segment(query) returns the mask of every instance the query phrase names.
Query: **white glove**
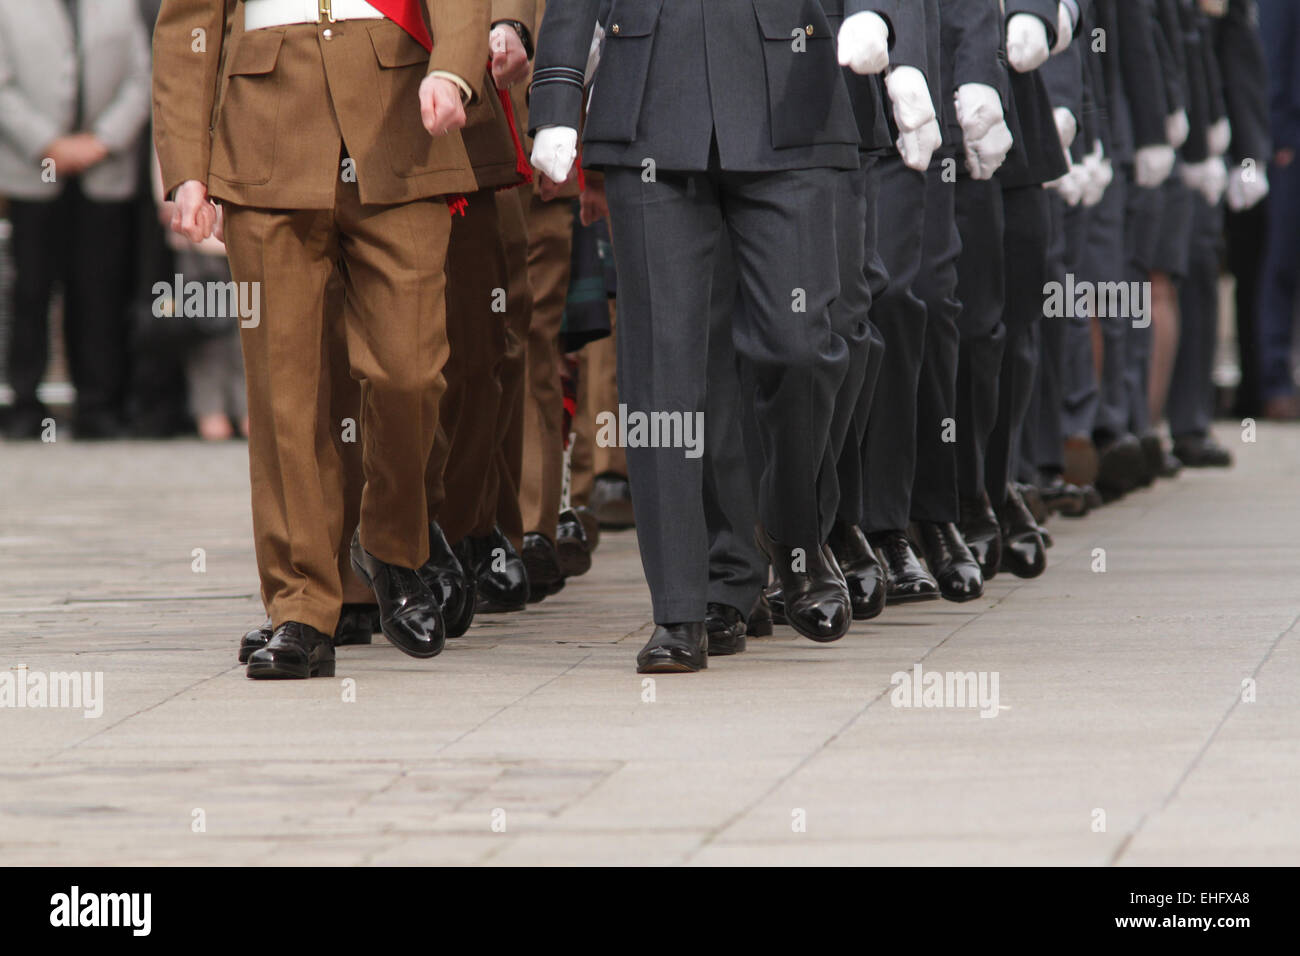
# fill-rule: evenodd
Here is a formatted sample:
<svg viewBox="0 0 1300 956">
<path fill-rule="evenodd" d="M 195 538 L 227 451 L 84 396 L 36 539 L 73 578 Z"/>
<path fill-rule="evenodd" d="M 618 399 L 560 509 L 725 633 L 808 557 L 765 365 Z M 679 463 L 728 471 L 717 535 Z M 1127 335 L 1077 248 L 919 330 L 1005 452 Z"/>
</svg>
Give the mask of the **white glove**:
<svg viewBox="0 0 1300 956">
<path fill-rule="evenodd" d="M 888 41 L 889 29 L 883 18 L 874 12 L 860 12 L 845 18 L 838 34 L 838 61 L 840 65 L 848 67 L 857 74 L 879 74 L 889 65 Z"/>
<path fill-rule="evenodd" d="M 1114 178 L 1113 166 L 1110 159 L 1105 156 L 1102 144 L 1098 141 L 1093 151 L 1085 157 L 1081 166 L 1087 177 L 1082 203 L 1088 207 L 1096 206 L 1101 201 Z"/>
<path fill-rule="evenodd" d="M 1047 32 L 1043 21 L 1033 14 L 1015 13 L 1007 20 L 1007 52 L 1008 60 L 1013 69 L 1021 73 L 1032 72 L 1046 62 L 1050 55 Z"/>
<path fill-rule="evenodd" d="M 1064 176 L 1056 180 L 1044 184 L 1044 188 L 1058 192 L 1070 207 L 1074 207 L 1079 205 L 1083 200 L 1088 183 L 1088 174 L 1082 164 L 1073 164 Z"/>
<path fill-rule="evenodd" d="M 1078 132 L 1076 119 L 1071 111 L 1064 107 L 1056 107 L 1053 111 L 1053 116 L 1063 152 L 1068 155 Z"/>
<path fill-rule="evenodd" d="M 577 155 L 577 130 L 571 127 L 557 126 L 549 126 L 541 129 L 536 133 L 531 159 L 532 166 L 557 184 L 567 181 Z"/>
<path fill-rule="evenodd" d="M 1190 126 L 1188 116 L 1185 110 L 1180 110 L 1166 117 L 1166 135 L 1168 142 L 1175 150 L 1181 148 L 1186 142 L 1190 132 Z"/>
<path fill-rule="evenodd" d="M 1252 208 L 1269 194 L 1269 184 L 1265 167 L 1256 160 L 1248 168 L 1244 163 L 1235 167 L 1229 176 L 1226 192 L 1229 209 L 1239 212 Z"/>
<path fill-rule="evenodd" d="M 1156 188 L 1164 183 L 1172 172 L 1176 158 L 1176 153 L 1173 147 L 1168 145 L 1156 145 L 1139 148 L 1135 156 L 1135 179 L 1138 186 L 1144 188 Z"/>
<path fill-rule="evenodd" d="M 933 153 L 943 141 L 928 84 L 923 74 L 917 68 L 904 66 L 891 69 L 885 79 L 885 85 L 893 106 L 893 115 L 899 131 L 899 138 L 896 145 L 906 165 L 913 170 L 927 170 Z"/>
<path fill-rule="evenodd" d="M 1051 50 L 1052 55 L 1059 54 L 1068 48 L 1073 39 L 1074 25 L 1072 15 L 1064 3 L 1059 3 L 1058 8 L 1058 37 L 1056 45 Z"/>
<path fill-rule="evenodd" d="M 969 83 L 959 86 L 954 95 L 956 115 L 962 131 L 966 155 L 966 166 L 973 179 L 989 180 L 1005 160 L 1013 144 L 1012 135 L 1005 121 L 1001 99 L 996 89 L 984 84 Z"/>
<path fill-rule="evenodd" d="M 1186 186 L 1199 192 L 1211 206 L 1217 205 L 1222 197 L 1227 185 L 1227 173 L 1226 166 L 1221 158 L 1214 157 L 1200 163 L 1185 163 L 1179 175 Z"/>
<path fill-rule="evenodd" d="M 1212 124 L 1207 131 L 1207 142 L 1209 151 L 1212 156 L 1223 156 L 1230 146 L 1232 135 L 1231 127 L 1228 119 L 1223 117 Z"/>
</svg>

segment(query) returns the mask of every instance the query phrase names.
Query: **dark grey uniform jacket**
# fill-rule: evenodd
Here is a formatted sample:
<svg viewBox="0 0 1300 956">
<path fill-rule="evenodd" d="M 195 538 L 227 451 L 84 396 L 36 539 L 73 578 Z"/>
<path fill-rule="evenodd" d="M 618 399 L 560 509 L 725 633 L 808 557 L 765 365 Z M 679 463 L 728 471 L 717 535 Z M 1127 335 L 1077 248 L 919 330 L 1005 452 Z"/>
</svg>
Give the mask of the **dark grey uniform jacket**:
<svg viewBox="0 0 1300 956">
<path fill-rule="evenodd" d="M 1004 187 L 1040 185 L 1063 176 L 1069 168 L 1061 148 L 1046 86 L 1041 69 L 1024 74 L 1008 69 L 1010 96 L 1007 113 L 1007 122 L 1015 141 L 1012 151 L 996 176 Z M 1049 46 L 1056 44 L 1058 0 L 1006 0 L 1005 7 L 1007 18 L 1018 13 L 1034 14 L 1043 21 L 1047 29 Z"/>
<path fill-rule="evenodd" d="M 613 0 L 608 16 L 604 50 L 593 83 L 584 136 L 583 165 L 641 167 L 651 158 L 659 170 L 707 170 L 714 137 L 722 170 L 765 171 L 820 167 L 857 168 L 860 137 L 842 72 L 837 63 L 834 36 L 820 0 Z M 583 73 L 601 0 L 550 0 L 538 35 L 530 105 L 531 132 L 548 125 L 578 126 L 583 102 Z"/>
</svg>

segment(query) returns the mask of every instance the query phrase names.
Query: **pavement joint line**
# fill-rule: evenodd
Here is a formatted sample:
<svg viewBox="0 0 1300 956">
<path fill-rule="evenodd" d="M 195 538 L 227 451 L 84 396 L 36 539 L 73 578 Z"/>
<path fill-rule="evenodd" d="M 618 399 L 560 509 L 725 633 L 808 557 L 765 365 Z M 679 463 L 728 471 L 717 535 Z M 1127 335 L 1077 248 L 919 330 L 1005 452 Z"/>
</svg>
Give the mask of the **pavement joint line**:
<svg viewBox="0 0 1300 956">
<path fill-rule="evenodd" d="M 1106 865 L 1116 866 L 1141 832 L 1150 818 L 1164 811 L 1174 800 L 1187 780 L 1199 765 L 1221 731 L 1242 703 L 1239 685 L 1231 703 L 1159 805 L 1143 813 L 1130 832 L 1126 834 Z M 1277 647 L 1300 623 L 1300 613 L 1291 622 L 1271 643 L 1250 675 L 1252 679 L 1256 678 L 1272 657 Z"/>
</svg>

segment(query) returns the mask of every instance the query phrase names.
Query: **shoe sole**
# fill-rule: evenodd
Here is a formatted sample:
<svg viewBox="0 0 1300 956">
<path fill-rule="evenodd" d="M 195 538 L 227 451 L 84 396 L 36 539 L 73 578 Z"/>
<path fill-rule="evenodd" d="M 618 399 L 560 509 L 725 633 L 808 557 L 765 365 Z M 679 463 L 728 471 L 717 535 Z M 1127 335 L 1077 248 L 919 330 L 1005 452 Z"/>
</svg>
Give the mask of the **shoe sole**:
<svg viewBox="0 0 1300 956">
<path fill-rule="evenodd" d="M 745 651 L 747 647 L 746 635 L 742 635 L 732 638 L 717 638 L 710 636 L 708 642 L 708 653 L 709 657 L 722 656 L 731 656 Z"/>
<path fill-rule="evenodd" d="M 313 668 L 288 668 L 282 665 L 252 663 L 248 664 L 246 675 L 250 679 L 307 679 L 315 677 L 334 677 L 336 672 L 336 661 L 321 662 Z"/>
<path fill-rule="evenodd" d="M 911 593 L 897 596 L 892 594 L 887 595 L 886 600 L 886 605 L 896 605 L 925 602 L 941 598 L 939 591 L 924 593 L 917 594 Z"/>
</svg>

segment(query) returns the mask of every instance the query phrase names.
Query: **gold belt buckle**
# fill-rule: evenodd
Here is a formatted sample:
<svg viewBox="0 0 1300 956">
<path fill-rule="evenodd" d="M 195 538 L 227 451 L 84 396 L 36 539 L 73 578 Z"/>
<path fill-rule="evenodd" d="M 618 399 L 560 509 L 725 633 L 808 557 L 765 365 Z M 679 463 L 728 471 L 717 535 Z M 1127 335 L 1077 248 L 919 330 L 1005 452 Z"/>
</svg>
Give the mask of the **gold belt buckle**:
<svg viewBox="0 0 1300 956">
<path fill-rule="evenodd" d="M 336 22 L 332 10 L 332 0 L 318 0 L 318 19 L 324 19 L 331 23 Z"/>
</svg>

